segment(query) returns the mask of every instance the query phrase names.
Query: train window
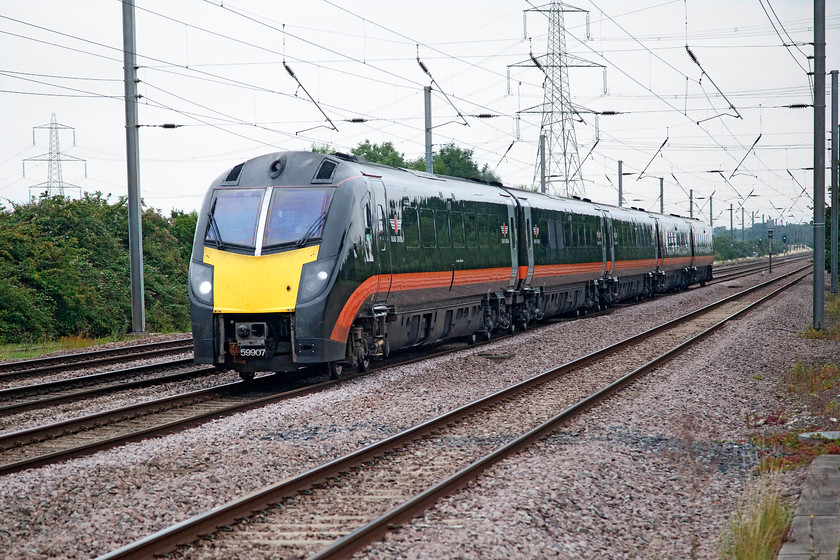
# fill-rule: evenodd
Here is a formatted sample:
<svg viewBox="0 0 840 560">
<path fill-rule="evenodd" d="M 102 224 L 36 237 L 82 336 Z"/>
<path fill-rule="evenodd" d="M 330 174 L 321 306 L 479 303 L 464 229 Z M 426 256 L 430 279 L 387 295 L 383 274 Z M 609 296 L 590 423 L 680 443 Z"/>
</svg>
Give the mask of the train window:
<svg viewBox="0 0 840 560">
<path fill-rule="evenodd" d="M 379 231 L 378 234 L 380 249 L 380 251 L 386 251 L 386 236 L 387 232 L 386 227 L 385 214 L 382 205 L 377 205 L 377 218 Z"/>
<path fill-rule="evenodd" d="M 402 228 L 405 239 L 406 248 L 407 247 L 415 248 L 420 246 L 420 242 L 418 224 L 418 218 L 416 208 L 404 207 L 402 214 Z"/>
<path fill-rule="evenodd" d="M 335 187 L 327 188 L 277 188 L 273 189 L 263 241 L 263 247 L 280 246 L 316 238 L 320 238 L 323 226 Z"/>
<path fill-rule="evenodd" d="M 532 240 L 531 223 L 530 219 L 526 219 L 526 237 L 527 247 L 530 249 L 532 245 Z M 513 220 L 511 217 L 511 223 L 513 226 Z"/>
<path fill-rule="evenodd" d="M 464 234 L 464 229 L 463 214 L 460 212 L 450 212 L 450 223 L 453 247 L 465 247 Z"/>
<path fill-rule="evenodd" d="M 436 246 L 435 233 L 435 228 L 434 211 L 430 209 L 420 209 L 420 235 L 423 247 L 429 248 L 433 248 Z"/>
<path fill-rule="evenodd" d="M 515 244 L 517 242 L 517 238 L 516 233 L 517 233 L 515 223 L 513 217 L 510 217 L 509 220 L 509 233 L 508 231 L 510 237 L 511 243 Z M 530 227 L 530 223 L 525 227 Z"/>
<path fill-rule="evenodd" d="M 372 224 L 370 203 L 368 202 L 365 206 L 364 214 L 365 226 L 363 243 L 364 241 L 364 254 L 365 262 L 374 262 L 373 249 L 373 239 Z"/>
<path fill-rule="evenodd" d="M 215 243 L 220 247 L 226 245 L 232 245 L 249 248 L 255 248 L 256 229 L 259 218 L 261 203 L 265 193 L 265 189 L 218 189 L 214 194 L 214 199 L 211 206 L 208 228 L 205 237 L 205 241 Z"/>
<path fill-rule="evenodd" d="M 558 248 L 557 241 L 556 223 L 553 221 L 549 221 L 540 227 L 540 231 L 545 230 L 547 237 L 548 249 L 554 249 Z"/>
<path fill-rule="evenodd" d="M 504 220 L 500 220 L 498 216 L 489 215 L 488 218 L 488 224 L 490 232 L 490 236 L 489 241 L 491 246 L 501 245 L 501 239 L 502 227 L 504 224 Z"/>
<path fill-rule="evenodd" d="M 337 167 L 338 163 L 327 159 L 323 160 L 311 182 L 314 183 L 327 183 L 332 182 L 332 177 L 334 172 Z"/>
<path fill-rule="evenodd" d="M 563 226 L 564 234 L 567 245 L 568 246 L 572 247 L 576 246 L 576 241 L 573 236 L 573 230 L 571 221 L 564 221 Z"/>
<path fill-rule="evenodd" d="M 437 234 L 438 247 L 451 247 L 449 223 L 449 213 L 446 211 L 439 210 L 435 212 L 435 222 Z"/>
<path fill-rule="evenodd" d="M 489 235 L 488 216 L 484 214 L 478 214 L 476 218 L 476 230 L 477 234 L 478 246 L 483 247 L 488 246 L 489 240 Z"/>
<path fill-rule="evenodd" d="M 564 231 L 562 225 L 562 223 L 558 222 L 551 222 L 551 226 L 552 225 L 555 232 L 556 238 L 556 245 L 559 250 L 565 248 Z"/>
<path fill-rule="evenodd" d="M 466 242 L 466 246 L 469 247 L 474 248 L 479 246 L 479 238 L 475 214 L 466 214 L 464 217 L 464 226 Z"/>
</svg>

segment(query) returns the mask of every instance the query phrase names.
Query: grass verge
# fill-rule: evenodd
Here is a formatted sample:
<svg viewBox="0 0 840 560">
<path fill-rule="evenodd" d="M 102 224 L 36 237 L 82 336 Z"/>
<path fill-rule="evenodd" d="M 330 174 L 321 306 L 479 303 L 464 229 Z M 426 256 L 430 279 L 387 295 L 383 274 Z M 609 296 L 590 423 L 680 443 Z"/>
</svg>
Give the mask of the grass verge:
<svg viewBox="0 0 840 560">
<path fill-rule="evenodd" d="M 786 534 L 793 515 L 793 506 L 782 497 L 781 470 L 773 470 L 755 478 L 749 483 L 724 536 L 723 557 L 728 560 L 771 560 L 775 558 Z"/>
<path fill-rule="evenodd" d="M 64 351 L 73 349 L 84 348 L 100 344 L 122 340 L 125 337 L 114 337 L 93 339 L 82 336 L 74 336 L 70 337 L 62 337 L 56 341 L 41 341 L 29 343 L 0 345 L 0 360 L 13 359 L 24 359 L 36 357 L 53 352 Z"/>
</svg>

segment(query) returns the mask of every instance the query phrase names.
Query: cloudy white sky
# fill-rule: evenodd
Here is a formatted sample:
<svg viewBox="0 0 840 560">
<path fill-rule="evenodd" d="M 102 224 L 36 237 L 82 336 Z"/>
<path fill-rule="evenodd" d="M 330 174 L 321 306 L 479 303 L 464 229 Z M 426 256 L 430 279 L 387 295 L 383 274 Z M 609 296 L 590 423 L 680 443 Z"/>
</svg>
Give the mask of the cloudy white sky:
<svg viewBox="0 0 840 560">
<path fill-rule="evenodd" d="M 543 74 L 536 68 L 516 65 L 546 52 L 547 19 L 538 13 L 524 11 L 543 4 L 511 0 L 403 1 L 347 0 L 268 1 L 264 0 L 136 0 L 140 104 L 141 192 L 146 205 L 161 209 L 196 209 L 209 182 L 229 167 L 258 154 L 326 145 L 347 152 L 364 140 L 393 143 L 409 160 L 424 155 L 423 88 L 431 83 L 416 61 L 419 56 L 436 81 L 433 97 L 434 145 L 456 142 L 512 186 L 533 184 L 540 115 L 520 111 L 543 103 Z M 571 95 L 585 122 L 575 124 L 586 194 L 595 201 L 617 203 L 617 161 L 623 160 L 625 204 L 659 210 L 659 177 L 664 178 L 665 211 L 689 215 L 688 191 L 694 189 L 694 214 L 708 222 L 711 195 L 715 225 L 729 224 L 729 204 L 735 206 L 735 227 L 740 227 L 740 207 L 744 208 L 747 224 L 763 215 L 787 222 L 807 222 L 812 214 L 813 110 L 786 107 L 814 103 L 808 72 L 813 70 L 813 3 L 805 0 L 583 0 L 573 5 L 589 12 L 565 14 L 568 53 L 605 67 L 569 69 Z M 67 128 L 58 135 L 63 157 L 84 159 L 62 164 L 64 182 L 117 197 L 126 194 L 121 2 L 117 0 L 0 0 L 0 203 L 25 201 L 47 179 L 48 163 L 36 159 L 49 151 L 49 130 L 37 126 L 48 125 L 52 114 Z M 840 68 L 840 3 L 828 1 L 826 70 Z M 283 67 L 284 60 L 318 104 L 313 103 Z M 622 114 L 594 117 L 604 111 Z"/>
</svg>

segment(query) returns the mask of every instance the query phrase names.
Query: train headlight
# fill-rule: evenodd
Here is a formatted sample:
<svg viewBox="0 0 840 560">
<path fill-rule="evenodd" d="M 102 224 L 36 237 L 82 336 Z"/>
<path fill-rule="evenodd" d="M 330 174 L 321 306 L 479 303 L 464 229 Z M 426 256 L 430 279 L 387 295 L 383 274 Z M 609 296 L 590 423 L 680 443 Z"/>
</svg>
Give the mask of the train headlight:
<svg viewBox="0 0 840 560">
<path fill-rule="evenodd" d="M 209 306 L 213 306 L 213 267 L 196 261 L 190 261 L 189 278 L 190 289 L 196 301 Z"/>
<path fill-rule="evenodd" d="M 312 300 L 322 294 L 327 287 L 337 259 L 333 256 L 332 258 L 320 260 L 303 265 L 301 275 L 301 281 L 297 299 L 299 303 L 304 303 Z"/>
</svg>

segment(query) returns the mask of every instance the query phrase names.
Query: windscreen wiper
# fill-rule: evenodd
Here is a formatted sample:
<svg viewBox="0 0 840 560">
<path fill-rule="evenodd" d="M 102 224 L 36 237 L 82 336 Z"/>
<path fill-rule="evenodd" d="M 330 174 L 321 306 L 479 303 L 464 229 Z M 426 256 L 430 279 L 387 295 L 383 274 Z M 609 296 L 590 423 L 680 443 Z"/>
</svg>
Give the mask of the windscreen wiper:
<svg viewBox="0 0 840 560">
<path fill-rule="evenodd" d="M 295 244 L 297 248 L 303 247 L 313 236 L 319 228 L 323 222 L 326 216 L 326 211 L 321 213 L 321 214 L 309 228 L 305 234 Z"/>
<path fill-rule="evenodd" d="M 209 215 L 208 224 L 208 232 L 211 232 L 213 235 L 213 239 L 219 249 L 224 249 L 224 243 L 221 236 L 219 229 L 218 224 L 214 216 L 215 212 L 216 205 L 218 198 L 213 201 Z M 205 235 L 205 241 L 207 237 L 207 231 Z"/>
</svg>

